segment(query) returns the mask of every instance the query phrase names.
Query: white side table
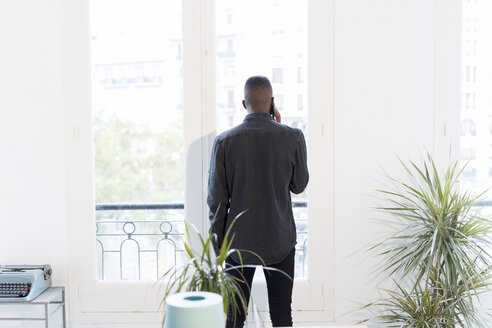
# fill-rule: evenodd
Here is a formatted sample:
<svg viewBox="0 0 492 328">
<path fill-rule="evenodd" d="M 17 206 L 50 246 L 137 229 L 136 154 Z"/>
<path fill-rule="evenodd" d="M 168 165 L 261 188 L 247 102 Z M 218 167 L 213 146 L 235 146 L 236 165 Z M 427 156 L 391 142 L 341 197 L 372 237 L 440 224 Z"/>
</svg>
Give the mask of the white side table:
<svg viewBox="0 0 492 328">
<path fill-rule="evenodd" d="M 64 287 L 50 287 L 35 299 L 28 302 L 0 302 L 0 327 L 47 328 L 66 328 L 65 307 L 65 291 Z"/>
</svg>

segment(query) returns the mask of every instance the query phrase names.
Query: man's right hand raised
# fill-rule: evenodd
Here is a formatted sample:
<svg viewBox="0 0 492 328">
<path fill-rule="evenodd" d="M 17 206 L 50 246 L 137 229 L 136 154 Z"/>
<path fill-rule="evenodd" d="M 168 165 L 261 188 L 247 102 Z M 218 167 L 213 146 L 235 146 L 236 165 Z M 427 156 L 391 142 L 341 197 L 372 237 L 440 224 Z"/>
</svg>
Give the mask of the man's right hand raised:
<svg viewBox="0 0 492 328">
<path fill-rule="evenodd" d="M 274 118 L 275 116 L 275 121 L 279 123 L 281 123 L 281 115 L 279 111 L 278 111 L 276 107 L 275 106 Z"/>
</svg>

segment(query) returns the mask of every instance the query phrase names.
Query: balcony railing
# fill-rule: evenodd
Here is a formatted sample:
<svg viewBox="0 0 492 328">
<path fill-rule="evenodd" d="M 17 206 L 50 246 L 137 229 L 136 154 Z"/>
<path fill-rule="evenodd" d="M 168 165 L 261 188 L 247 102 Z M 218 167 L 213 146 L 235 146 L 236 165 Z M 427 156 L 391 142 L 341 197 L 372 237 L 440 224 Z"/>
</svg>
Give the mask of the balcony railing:
<svg viewBox="0 0 492 328">
<path fill-rule="evenodd" d="M 171 267 L 187 260 L 184 250 L 183 239 L 185 233 L 184 220 L 184 203 L 158 203 L 156 204 L 96 204 L 96 241 L 97 263 L 97 279 L 102 280 L 157 280 Z M 307 201 L 297 201 L 292 203 L 297 229 L 296 264 L 296 277 L 305 277 L 307 273 L 307 249 L 308 245 L 307 232 Z"/>
</svg>

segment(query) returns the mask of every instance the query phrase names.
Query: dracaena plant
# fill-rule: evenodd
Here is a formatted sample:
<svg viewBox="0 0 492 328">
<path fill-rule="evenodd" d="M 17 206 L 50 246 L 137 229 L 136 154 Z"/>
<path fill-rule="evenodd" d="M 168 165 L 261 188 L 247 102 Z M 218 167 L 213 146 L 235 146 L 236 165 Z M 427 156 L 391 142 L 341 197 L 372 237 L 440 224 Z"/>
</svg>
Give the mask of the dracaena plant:
<svg viewBox="0 0 492 328">
<path fill-rule="evenodd" d="M 161 278 L 166 285 L 161 305 L 165 304 L 167 297 L 172 294 L 184 291 L 205 291 L 219 294 L 223 297 L 224 305 L 225 313 L 230 305 L 233 314 L 239 311 L 246 313 L 248 307 L 247 302 L 239 284 L 244 283 L 244 279 L 238 278 L 228 274 L 229 271 L 249 267 L 256 267 L 256 265 L 251 265 L 243 264 L 241 253 L 247 252 L 253 254 L 263 263 L 264 269 L 280 272 L 288 276 L 287 274 L 282 271 L 275 268 L 267 267 L 259 255 L 249 250 L 240 250 L 232 248 L 232 243 L 236 233 L 231 234 L 232 228 L 243 212 L 236 217 L 231 223 L 226 232 L 217 255 L 214 255 L 213 240 L 217 238 L 216 234 L 211 233 L 205 238 L 192 226 L 200 242 L 200 249 L 198 252 L 193 250 L 191 246 L 191 238 L 189 226 L 185 222 L 186 232 L 186 237 L 184 241 L 184 246 L 186 253 L 189 258 L 185 263 L 173 267 L 166 272 Z M 226 259 L 234 253 L 238 254 L 239 266 L 232 266 L 226 263 Z"/>
<path fill-rule="evenodd" d="M 408 176 L 409 183 L 390 178 L 394 187 L 390 189 L 379 190 L 387 205 L 376 209 L 390 214 L 390 222 L 395 231 L 371 249 L 384 259 L 383 271 L 396 282 L 396 290 L 383 290 L 384 298 L 367 306 L 376 306 L 381 314 L 373 318 L 390 327 L 488 327 L 479 308 L 480 294 L 487 290 L 491 280 L 491 258 L 489 251 L 492 245 L 489 235 L 491 221 L 480 214 L 478 205 L 482 200 L 485 192 L 475 196 L 469 191 L 464 191 L 460 188 L 459 181 L 464 168 L 459 169 L 457 161 L 442 172 L 438 170 L 432 157 L 428 154 L 421 167 L 412 161 L 406 162 L 400 161 Z"/>
</svg>

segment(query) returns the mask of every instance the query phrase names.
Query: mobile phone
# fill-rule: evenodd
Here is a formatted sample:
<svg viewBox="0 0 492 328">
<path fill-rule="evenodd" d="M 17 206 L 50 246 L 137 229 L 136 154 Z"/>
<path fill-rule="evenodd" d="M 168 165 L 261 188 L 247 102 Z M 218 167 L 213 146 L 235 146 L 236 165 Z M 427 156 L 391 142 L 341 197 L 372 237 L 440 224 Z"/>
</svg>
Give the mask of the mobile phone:
<svg viewBox="0 0 492 328">
<path fill-rule="evenodd" d="M 275 121 L 275 105 L 273 101 L 270 109 L 270 114 Z"/>
</svg>

